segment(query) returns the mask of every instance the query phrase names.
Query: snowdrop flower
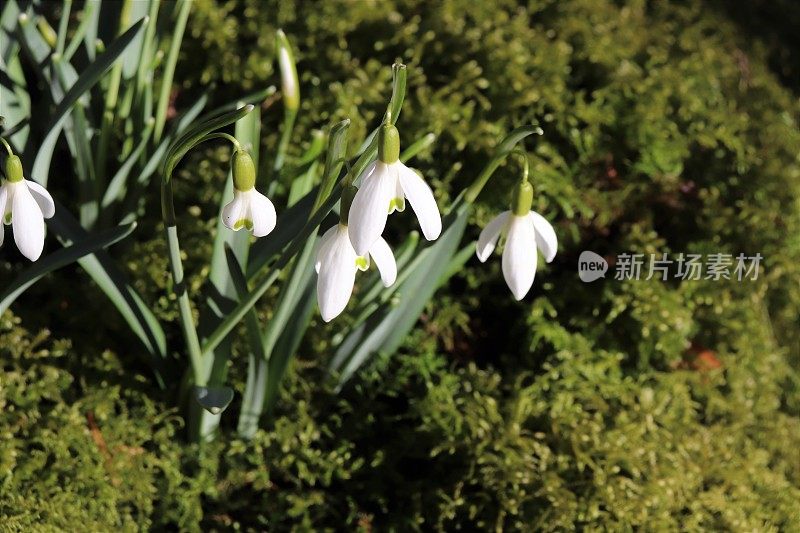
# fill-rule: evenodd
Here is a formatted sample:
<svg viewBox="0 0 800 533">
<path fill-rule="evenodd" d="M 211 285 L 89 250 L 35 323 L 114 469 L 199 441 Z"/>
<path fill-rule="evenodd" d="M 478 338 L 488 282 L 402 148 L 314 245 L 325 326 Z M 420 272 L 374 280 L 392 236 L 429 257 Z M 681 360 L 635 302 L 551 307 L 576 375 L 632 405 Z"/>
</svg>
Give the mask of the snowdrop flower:
<svg viewBox="0 0 800 533">
<path fill-rule="evenodd" d="M 364 256 L 384 231 L 388 215 L 395 211 L 404 211 L 406 198 L 409 202 L 419 221 L 423 234 L 427 240 L 435 240 L 440 235 L 442 228 L 441 217 L 431 189 L 418 174 L 399 161 L 399 134 L 396 128 L 390 124 L 384 124 L 379 131 L 378 159 L 363 171 L 360 187 L 349 210 L 350 230 L 350 238 L 356 253 Z"/>
<path fill-rule="evenodd" d="M 24 179 L 21 161 L 17 155 L 9 155 L 6 162 L 6 179 L 0 188 L 0 210 L 3 214 L 3 221 L 5 225 L 12 225 L 15 243 L 22 254 L 33 262 L 40 257 L 43 250 L 45 233 L 45 225 L 44 220 L 52 217 L 55 212 L 55 206 L 52 198 L 45 188 L 36 182 Z M 4 239 L 3 224 L 0 224 L 0 247 L 3 243 Z"/>
<path fill-rule="evenodd" d="M 344 310 L 351 296 L 354 286 L 356 271 L 366 271 L 369 267 L 371 257 L 378 269 L 384 286 L 389 287 L 395 282 L 397 275 L 396 263 L 392 252 L 385 240 L 379 237 L 371 245 L 366 255 L 358 255 L 351 244 L 347 223 L 339 223 L 325 233 L 321 238 L 316 258 L 315 267 L 318 274 L 317 287 L 318 303 L 323 321 L 329 322 Z"/>
<path fill-rule="evenodd" d="M 236 151 L 233 156 L 232 171 L 234 187 L 234 195 L 233 200 L 224 206 L 222 212 L 222 218 L 224 225 L 235 231 L 245 228 L 257 237 L 264 237 L 273 230 L 276 224 L 276 211 L 271 201 L 255 189 L 255 179 L 256 173 L 253 160 L 247 151 Z"/>
<path fill-rule="evenodd" d="M 537 265 L 537 248 L 541 251 L 547 263 L 552 261 L 557 251 L 557 237 L 551 224 L 535 211 L 530 210 L 532 202 L 532 187 L 526 180 L 516 187 L 511 210 L 502 213 L 489 222 L 480 235 L 476 247 L 476 253 L 479 260 L 485 262 L 494 249 L 501 234 L 505 234 L 506 238 L 502 258 L 502 267 L 505 280 L 516 300 L 521 300 L 526 295 L 533 283 Z"/>
</svg>

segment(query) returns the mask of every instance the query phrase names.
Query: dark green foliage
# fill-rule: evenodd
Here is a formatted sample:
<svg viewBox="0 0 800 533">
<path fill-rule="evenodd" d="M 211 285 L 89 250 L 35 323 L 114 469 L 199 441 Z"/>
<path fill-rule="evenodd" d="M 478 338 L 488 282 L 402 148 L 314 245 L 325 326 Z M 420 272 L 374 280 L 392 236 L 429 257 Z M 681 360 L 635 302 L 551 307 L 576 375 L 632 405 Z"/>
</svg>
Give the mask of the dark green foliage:
<svg viewBox="0 0 800 533">
<path fill-rule="evenodd" d="M 196 0 L 177 80 L 186 80 L 178 104 L 212 81 L 221 100 L 278 82 L 272 60 L 274 28 L 283 27 L 297 51 L 303 98 L 292 155 L 297 155 L 313 129 L 348 116 L 354 138 L 369 130 L 384 110 L 392 60 L 401 56 L 409 66 L 409 94 L 398 124 L 404 145 L 432 130 L 440 136 L 433 148 L 414 160 L 445 206 L 474 178 L 498 138 L 515 126 L 539 120 L 546 134 L 531 141 L 534 207 L 555 224 L 561 246 L 553 264 L 541 267 L 530 296 L 514 303 L 501 277 L 499 254 L 482 266 L 474 258 L 439 293 L 398 355 L 376 361 L 335 396 L 325 373 L 337 324 L 313 327 L 283 390 L 283 399 L 251 443 L 231 439 L 231 422 L 223 417 L 223 439 L 200 450 L 182 444 L 182 421 L 172 413 L 173 391 L 159 392 L 122 344 L 105 345 L 84 325 L 68 344 L 29 333 L 7 312 L 0 330 L 0 514 L 11 529 L 30 529 L 37 523 L 53 529 L 396 529 L 543 529 L 800 531 L 800 328 L 800 174 L 797 87 L 790 84 L 795 62 L 776 72 L 775 58 L 795 57 L 784 41 L 753 39 L 770 35 L 770 27 L 741 29 L 743 11 L 696 3 L 575 1 L 487 2 L 235 2 Z M 762 253 L 765 265 L 757 281 L 614 281 L 612 268 L 606 280 L 583 285 L 576 275 L 577 256 L 586 249 L 611 256 L 621 253 Z M 174 186 L 191 290 L 199 290 L 207 274 L 199 268 L 208 257 L 227 153 L 213 148 L 188 156 Z M 163 241 L 139 242 L 127 255 L 135 283 L 161 319 L 174 318 L 175 306 L 164 294 L 166 276 Z M 505 208 L 518 165 L 514 161 L 499 172 L 480 199 L 466 236 L 473 238 L 493 214 Z M 56 288 L 67 272 L 21 299 L 13 308 L 31 332 L 59 313 L 26 308 L 25 302 Z M 232 361 L 233 411 L 238 410 L 246 359 L 242 353 Z M 281 114 L 277 103 L 264 112 L 267 149 L 274 148 Z M 73 304 L 67 328 L 52 322 L 56 336 L 66 336 L 86 318 Z M 393 231 L 414 221 L 406 213 L 392 218 Z M 781 1 L 787 20 L 797 20 L 797 9 Z"/>
</svg>

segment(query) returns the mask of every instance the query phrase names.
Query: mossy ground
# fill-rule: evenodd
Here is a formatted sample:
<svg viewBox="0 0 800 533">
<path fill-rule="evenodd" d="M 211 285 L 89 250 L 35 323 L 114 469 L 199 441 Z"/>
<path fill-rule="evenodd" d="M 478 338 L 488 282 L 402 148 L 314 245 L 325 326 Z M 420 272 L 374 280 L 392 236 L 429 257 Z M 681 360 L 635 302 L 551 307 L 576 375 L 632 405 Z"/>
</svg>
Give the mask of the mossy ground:
<svg viewBox="0 0 800 533">
<path fill-rule="evenodd" d="M 325 374 L 332 326 L 315 325 L 299 353 L 278 406 L 251 442 L 238 441 L 224 418 L 221 439 L 202 448 L 185 445 L 173 392 L 157 389 L 118 319 L 78 270 L 65 270 L 36 285 L 0 323 L 0 527 L 11 530 L 262 529 L 562 529 L 791 531 L 800 530 L 800 328 L 800 178 L 796 51 L 755 28 L 741 28 L 742 13 L 714 3 L 503 1 L 275 3 L 196 0 L 181 64 L 179 105 L 213 80 L 220 101 L 275 81 L 272 30 L 282 26 L 297 49 L 304 101 L 295 138 L 299 147 L 312 129 L 349 116 L 356 137 L 374 124 L 384 107 L 392 62 L 400 56 L 409 64 L 409 96 L 398 126 L 407 143 L 432 130 L 439 141 L 415 161 L 445 206 L 475 175 L 498 137 L 514 126 L 538 120 L 547 133 L 531 144 L 536 208 L 554 222 L 561 244 L 555 263 L 541 270 L 527 300 L 515 304 L 503 283 L 498 257 L 482 265 L 473 260 L 439 293 L 398 355 L 373 362 L 337 396 Z M 585 248 L 600 253 L 762 253 L 765 265 L 757 281 L 605 281 L 582 285 L 576 275 L 577 256 Z M 201 287 L 227 153 L 210 148 L 187 159 L 177 190 L 191 285 Z M 174 320 L 175 304 L 165 296 L 164 243 L 144 223 L 143 239 L 121 252 L 137 285 L 164 321 Z M 511 162 L 481 198 L 468 237 L 504 206 L 517 169 Z M 275 146 L 280 113 L 277 105 L 266 112 L 266 147 Z M 245 358 L 232 361 L 232 384 L 241 392 Z M 787 21 L 798 17 L 796 9 L 781 3 Z M 412 216 L 401 215 L 394 227 L 412 224 Z M 174 346 L 180 346 L 177 326 L 169 331 Z M 47 298 L 44 308 L 26 305 Z"/>
</svg>

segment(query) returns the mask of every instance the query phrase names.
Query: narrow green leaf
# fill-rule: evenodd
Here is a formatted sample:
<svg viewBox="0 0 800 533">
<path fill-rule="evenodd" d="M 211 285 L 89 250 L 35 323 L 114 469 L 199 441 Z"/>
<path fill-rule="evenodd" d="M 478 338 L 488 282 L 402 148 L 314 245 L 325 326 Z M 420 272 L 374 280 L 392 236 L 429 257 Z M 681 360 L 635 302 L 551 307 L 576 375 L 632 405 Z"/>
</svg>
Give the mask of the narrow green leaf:
<svg viewBox="0 0 800 533">
<path fill-rule="evenodd" d="M 17 276 L 0 295 L 0 315 L 13 303 L 16 298 L 37 281 L 50 272 L 74 262 L 86 255 L 116 243 L 129 235 L 136 228 L 135 223 L 108 229 L 87 237 L 78 243 L 67 246 L 40 259 Z"/>
<path fill-rule="evenodd" d="M 174 142 L 168 151 L 166 157 L 163 178 L 165 182 L 170 180 L 172 172 L 176 166 L 189 150 L 198 144 L 205 136 L 211 132 L 229 125 L 235 122 L 250 112 L 255 107 L 252 105 L 247 105 L 239 109 L 225 113 L 201 123 L 189 129 Z"/>
<path fill-rule="evenodd" d="M 391 112 L 391 123 L 394 125 L 399 117 L 406 94 L 407 74 L 407 66 L 397 63 L 392 66 L 393 72 L 393 81 L 392 96 L 387 111 Z M 377 156 L 377 133 L 380 128 L 380 124 L 366 139 L 359 150 L 360 155 L 355 164 L 351 167 L 348 177 L 352 180 L 358 179 L 365 169 Z"/>
<path fill-rule="evenodd" d="M 38 149 L 31 174 L 32 179 L 45 186 L 47 185 L 48 175 L 51 159 L 57 140 L 66 120 L 70 110 L 77 100 L 97 82 L 103 74 L 126 49 L 144 25 L 144 21 L 139 21 L 110 45 L 107 50 L 85 69 L 58 105 L 52 115 L 50 126 L 46 130 L 48 132 Z"/>
<path fill-rule="evenodd" d="M 163 360 L 166 355 L 166 342 L 163 330 L 148 306 L 129 283 L 125 275 L 106 252 L 100 250 L 92 254 L 83 256 L 78 262 L 117 308 L 134 333 L 142 342 L 151 356 L 150 361 L 158 378 L 163 374 Z M 56 211 L 54 216 L 47 221 L 49 227 L 64 244 L 83 241 L 89 237 L 88 233 L 84 230 L 67 209 L 56 201 Z"/>
<path fill-rule="evenodd" d="M 404 281 L 400 283 L 392 298 L 392 305 L 379 307 L 372 316 L 354 329 L 342 343 L 331 362 L 330 370 L 339 373 L 339 388 L 371 357 L 378 353 L 391 354 L 397 349 L 417 321 L 425 306 L 437 290 L 463 235 L 467 220 L 468 204 L 459 201 L 444 221 L 445 230 L 435 242 L 420 252 L 418 261 Z"/>
<path fill-rule="evenodd" d="M 191 7 L 191 0 L 179 0 L 176 5 L 178 14 L 174 26 L 170 47 L 164 69 L 160 93 L 156 110 L 155 123 L 154 138 L 156 142 L 160 140 L 166 120 L 166 116 L 173 79 L 174 73 L 183 36 Z"/>
<path fill-rule="evenodd" d="M 543 133 L 541 128 L 535 125 L 531 125 L 518 128 L 509 133 L 501 142 L 496 149 L 495 154 L 487 164 L 471 186 L 466 190 L 464 198 L 469 203 L 473 203 L 481 191 L 490 177 L 503 161 L 514 149 L 519 142 L 530 135 L 535 134 L 541 135 Z"/>
</svg>

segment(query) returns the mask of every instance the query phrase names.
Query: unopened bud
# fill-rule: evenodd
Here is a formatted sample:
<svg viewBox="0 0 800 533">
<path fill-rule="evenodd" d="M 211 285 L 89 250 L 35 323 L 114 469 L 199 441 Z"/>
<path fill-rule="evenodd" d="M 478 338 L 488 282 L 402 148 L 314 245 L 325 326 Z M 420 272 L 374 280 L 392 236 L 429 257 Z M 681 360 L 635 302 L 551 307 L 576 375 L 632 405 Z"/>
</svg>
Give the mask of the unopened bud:
<svg viewBox="0 0 800 533">
<path fill-rule="evenodd" d="M 287 110 L 295 111 L 299 108 L 300 98 L 299 83 L 296 65 L 290 45 L 286 36 L 282 30 L 278 30 L 276 38 L 276 47 L 279 66 L 281 73 L 282 97 Z"/>
</svg>

